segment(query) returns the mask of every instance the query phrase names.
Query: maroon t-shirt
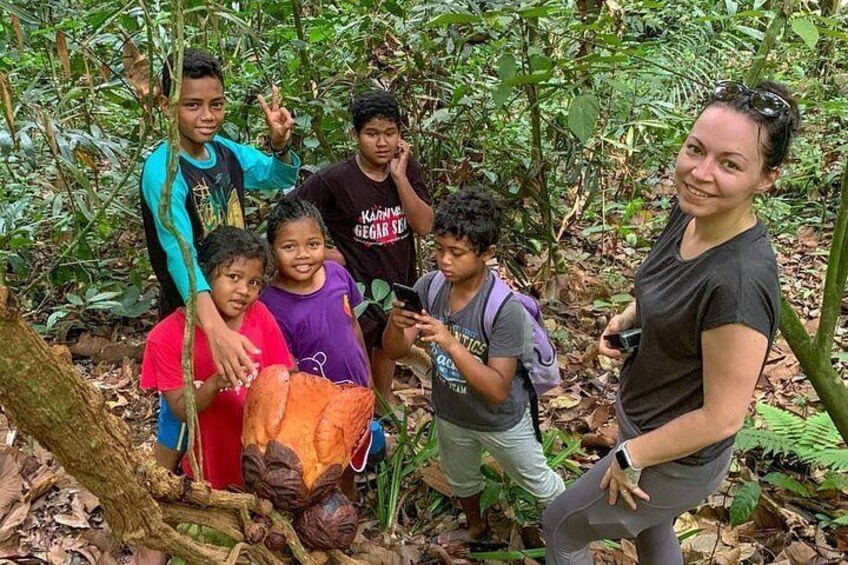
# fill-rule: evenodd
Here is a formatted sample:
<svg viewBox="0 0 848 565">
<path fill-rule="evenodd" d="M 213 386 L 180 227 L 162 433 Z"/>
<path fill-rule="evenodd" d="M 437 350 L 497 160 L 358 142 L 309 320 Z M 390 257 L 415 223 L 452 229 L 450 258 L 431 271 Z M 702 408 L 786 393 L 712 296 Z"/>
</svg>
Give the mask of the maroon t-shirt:
<svg viewBox="0 0 848 565">
<path fill-rule="evenodd" d="M 363 174 L 353 156 L 313 175 L 294 191 L 294 196 L 312 202 L 319 208 L 333 241 L 346 260 L 348 270 L 356 281 L 362 282 L 369 286 L 372 279 L 378 278 L 386 281 L 412 285 L 416 279 L 416 257 L 413 233 L 406 219 L 396 186 L 390 174 L 380 183 Z M 411 156 L 407 168 L 407 176 L 416 194 L 426 203 L 431 204 L 430 192 L 422 177 L 420 164 Z"/>
</svg>

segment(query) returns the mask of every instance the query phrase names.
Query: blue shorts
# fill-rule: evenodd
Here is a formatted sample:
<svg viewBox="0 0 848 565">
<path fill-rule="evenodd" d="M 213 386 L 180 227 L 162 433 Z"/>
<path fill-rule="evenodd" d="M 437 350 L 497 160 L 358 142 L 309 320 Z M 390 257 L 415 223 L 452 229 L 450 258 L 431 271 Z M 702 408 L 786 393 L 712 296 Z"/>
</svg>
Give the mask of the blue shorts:
<svg viewBox="0 0 848 565">
<path fill-rule="evenodd" d="M 160 392 L 160 408 L 158 418 L 158 427 L 157 442 L 170 449 L 181 452 L 185 452 L 187 447 L 188 435 L 188 428 L 185 422 L 179 420 L 170 409 L 164 395 Z"/>
</svg>

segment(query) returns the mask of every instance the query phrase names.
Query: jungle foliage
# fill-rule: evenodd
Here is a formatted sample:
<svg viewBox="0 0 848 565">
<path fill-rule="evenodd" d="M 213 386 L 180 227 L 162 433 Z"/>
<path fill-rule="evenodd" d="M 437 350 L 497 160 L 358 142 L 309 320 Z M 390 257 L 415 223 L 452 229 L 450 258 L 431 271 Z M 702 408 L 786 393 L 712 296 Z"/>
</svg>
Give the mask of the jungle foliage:
<svg viewBox="0 0 848 565">
<path fill-rule="evenodd" d="M 743 79 L 755 74 L 787 82 L 799 96 L 805 127 L 776 191 L 758 205 L 774 236 L 795 236 L 804 225 L 843 243 L 848 219 L 845 126 L 848 120 L 846 11 L 836 2 L 805 0 L 635 0 L 627 2 L 608 0 L 245 0 L 241 2 L 189 1 L 185 11 L 187 43 L 216 52 L 224 62 L 228 103 L 224 133 L 235 140 L 262 145 L 263 119 L 254 98 L 276 84 L 297 121 L 295 146 L 310 172 L 350 151 L 348 104 L 353 94 L 376 86 L 394 90 L 406 108 L 406 136 L 429 171 L 436 196 L 469 184 L 488 186 L 506 202 L 511 213 L 503 260 L 519 283 L 532 284 L 564 271 L 571 260 L 605 248 L 602 242 L 615 240 L 631 257 L 644 252 L 661 218 L 649 210 L 669 207 L 671 197 L 661 189 L 691 118 L 717 78 Z M 166 117 L 158 110 L 156 73 L 171 44 L 172 11 L 169 2 L 144 0 L 0 1 L 0 286 L 9 285 L 40 334 L 63 341 L 94 325 L 148 329 L 155 297 L 138 211 L 138 176 L 143 158 L 166 135 Z M 755 477 L 740 486 L 731 522 L 747 520 L 767 483 L 808 499 L 823 491 L 847 492 L 845 451 L 837 430 L 848 429 L 848 421 L 821 412 L 806 419 L 760 404 L 757 415 L 739 436 L 738 448 L 759 458 Z M 833 344 L 848 267 L 846 253 L 836 248 L 826 290 L 811 287 L 789 297 L 783 308 L 825 293 L 826 331 L 804 343 L 801 321 L 790 319 L 808 373 L 815 367 L 834 375 L 848 364 L 848 355 Z M 429 434 L 424 449 L 401 450 L 381 468 L 379 487 L 385 510 L 378 519 L 388 529 L 397 519 L 399 483 L 431 454 Z M 521 513 L 521 493 L 491 472 L 487 502 L 509 503 Z M 252 198 L 247 211 L 256 226 L 263 221 L 268 201 Z M 605 281 L 618 281 L 620 261 L 611 258 L 601 269 Z M 602 313 L 630 299 L 625 293 L 595 304 Z M 820 515 L 821 524 L 842 526 L 846 515 Z M 571 233 L 592 245 L 564 250 Z M 371 299 L 386 300 L 382 287 Z"/>
</svg>

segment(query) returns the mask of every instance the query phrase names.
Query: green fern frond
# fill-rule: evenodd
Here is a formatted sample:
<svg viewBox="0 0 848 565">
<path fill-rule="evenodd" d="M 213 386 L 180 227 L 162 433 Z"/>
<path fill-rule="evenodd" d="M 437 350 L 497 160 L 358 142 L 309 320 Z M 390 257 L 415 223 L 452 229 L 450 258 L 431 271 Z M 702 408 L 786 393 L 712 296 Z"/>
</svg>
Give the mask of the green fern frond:
<svg viewBox="0 0 848 565">
<path fill-rule="evenodd" d="M 803 435 L 805 428 L 805 420 L 788 411 L 775 407 L 770 406 L 761 402 L 757 402 L 757 412 L 761 415 L 766 426 L 780 436 L 788 440 L 793 447 L 799 443 Z"/>
<path fill-rule="evenodd" d="M 832 448 L 821 450 L 808 452 L 803 458 L 809 464 L 843 472 L 848 471 L 848 449 L 841 449 Z"/>
<path fill-rule="evenodd" d="M 794 447 L 792 442 L 786 438 L 770 430 L 745 427 L 740 430 L 737 434 L 735 444 L 736 449 L 744 452 L 756 449 L 762 449 L 764 456 L 785 455 L 790 455 L 794 454 Z"/>
<path fill-rule="evenodd" d="M 834 448 L 842 443 L 841 436 L 838 431 L 830 416 L 827 412 L 820 412 L 807 419 L 799 444 L 802 448 L 814 451 Z"/>
<path fill-rule="evenodd" d="M 823 481 L 817 488 L 818 491 L 827 490 L 840 490 L 848 493 L 848 475 L 838 473 L 831 471 L 827 472 Z"/>
</svg>

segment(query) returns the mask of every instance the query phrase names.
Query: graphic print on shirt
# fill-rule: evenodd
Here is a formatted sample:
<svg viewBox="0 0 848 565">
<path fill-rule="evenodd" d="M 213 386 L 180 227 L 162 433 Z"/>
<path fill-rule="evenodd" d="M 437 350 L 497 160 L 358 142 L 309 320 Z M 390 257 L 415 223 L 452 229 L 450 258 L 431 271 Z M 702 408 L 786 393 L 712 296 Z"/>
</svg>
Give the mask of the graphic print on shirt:
<svg viewBox="0 0 848 565">
<path fill-rule="evenodd" d="M 361 211 L 357 223 L 354 227 L 354 240 L 367 246 L 377 245 L 381 246 L 390 245 L 403 240 L 409 236 L 408 224 L 401 205 L 393 206 L 380 206 L 376 204 L 369 209 Z"/>
<path fill-rule="evenodd" d="M 452 358 L 447 354 L 437 344 L 429 343 L 430 353 L 437 378 L 452 391 L 459 394 L 467 394 L 467 384 L 465 378 L 457 368 Z M 485 364 L 487 360 L 488 346 L 480 333 L 449 322 L 441 319 L 455 339 L 480 362 Z"/>
<path fill-rule="evenodd" d="M 208 186 L 206 176 L 201 176 L 198 182 L 191 190 L 205 234 L 207 234 L 221 225 L 226 225 L 244 229 L 243 214 L 237 192 L 234 187 L 229 173 L 221 172 L 214 175 L 212 186 Z"/>
<path fill-rule="evenodd" d="M 327 363 L 327 357 L 325 353 L 319 351 L 311 357 L 301 358 L 298 362 L 298 370 L 314 375 L 322 377 L 326 379 L 327 377 L 325 373 L 324 367 Z M 351 379 L 332 381 L 336 384 L 346 384 L 344 383 L 356 384 Z"/>
</svg>

